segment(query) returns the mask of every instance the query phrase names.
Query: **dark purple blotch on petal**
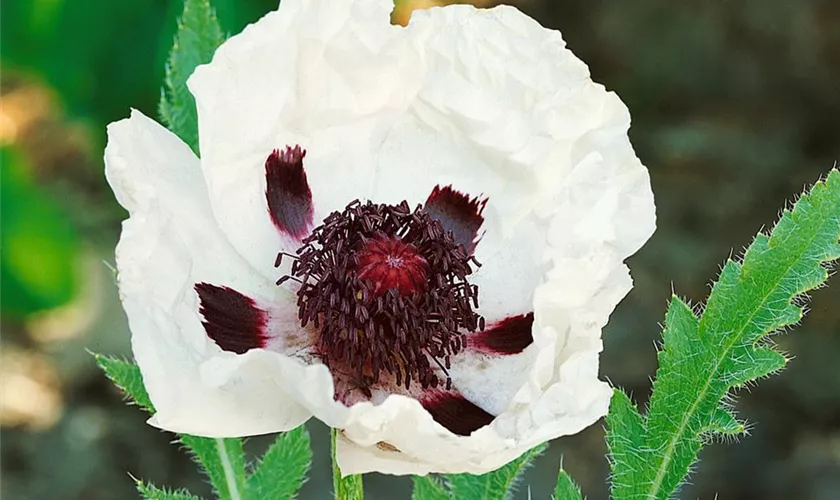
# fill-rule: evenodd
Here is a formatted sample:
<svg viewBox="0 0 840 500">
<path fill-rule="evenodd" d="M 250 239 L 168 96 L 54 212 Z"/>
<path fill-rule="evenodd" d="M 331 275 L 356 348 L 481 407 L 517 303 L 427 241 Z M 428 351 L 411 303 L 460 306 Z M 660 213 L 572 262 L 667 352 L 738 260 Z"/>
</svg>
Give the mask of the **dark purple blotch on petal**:
<svg viewBox="0 0 840 500">
<path fill-rule="evenodd" d="M 485 220 L 482 214 L 488 199 L 472 198 L 448 186 L 444 187 L 436 186 L 426 201 L 424 209 L 434 218 L 440 221 L 444 229 L 452 232 L 456 242 L 463 245 L 468 255 L 473 253 L 478 240 L 478 231 Z"/>
<path fill-rule="evenodd" d="M 199 297 L 200 303 L 200 311 L 204 318 L 203 325 L 208 336 L 220 347 L 224 350 L 241 354 L 251 349 L 265 347 L 267 340 L 266 330 L 267 322 L 267 313 L 257 306 L 254 300 L 231 288 L 218 286 L 202 282 L 195 285 L 195 289 Z"/>
<path fill-rule="evenodd" d="M 308 184 L 303 162 L 306 152 L 299 145 L 292 147 L 287 146 L 283 151 L 275 149 L 265 161 L 266 179 L 266 197 L 269 213 L 273 223 L 278 230 L 299 240 L 308 235 L 313 227 L 313 207 L 311 191 Z"/>
<path fill-rule="evenodd" d="M 421 396 L 419 400 L 422 406 L 430 413 L 434 420 L 449 430 L 454 434 L 462 436 L 468 436 L 473 432 L 491 423 L 495 417 L 468 400 L 460 394 L 439 390 L 427 390 Z"/>
<path fill-rule="evenodd" d="M 532 327 L 534 318 L 533 312 L 526 314 L 509 317 L 488 326 L 484 331 L 478 332 L 468 337 L 468 345 L 478 350 L 492 354 L 510 355 L 519 353 L 533 343 Z"/>
</svg>

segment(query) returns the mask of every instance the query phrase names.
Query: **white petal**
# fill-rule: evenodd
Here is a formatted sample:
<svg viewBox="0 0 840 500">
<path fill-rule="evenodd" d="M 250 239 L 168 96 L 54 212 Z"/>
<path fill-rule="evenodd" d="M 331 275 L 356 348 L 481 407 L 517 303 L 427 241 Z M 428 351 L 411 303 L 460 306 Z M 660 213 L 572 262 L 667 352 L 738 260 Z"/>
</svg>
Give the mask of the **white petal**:
<svg viewBox="0 0 840 500">
<path fill-rule="evenodd" d="M 545 271 L 543 261 L 546 245 L 546 224 L 532 215 L 518 221 L 505 231 L 502 225 L 502 216 L 495 211 L 491 200 L 486 211 L 483 228 L 486 232 L 476 248 L 475 254 L 476 259 L 483 264 L 468 278 L 471 283 L 479 286 L 479 307 L 477 311 L 489 323 L 513 316 L 533 312 L 534 289 L 542 280 Z"/>
<path fill-rule="evenodd" d="M 534 360 L 537 355 L 537 349 L 533 344 L 528 348 L 519 354 L 499 355 L 492 355 L 470 350 L 452 359 L 449 373 L 452 379 L 452 385 L 469 400 L 492 415 L 501 415 L 515 404 L 521 404 L 515 398 L 529 377 L 534 365 Z"/>
<path fill-rule="evenodd" d="M 546 30 L 511 6 L 479 11 L 471 6 L 451 6 L 415 12 L 406 31 L 422 56 L 424 72 L 420 89 L 408 112 L 387 137 L 380 153 L 376 194 L 412 200 L 424 195 L 436 184 L 453 184 L 465 192 L 486 194 L 504 217 L 505 226 L 527 214 L 541 198 L 541 192 L 553 188 L 550 179 L 571 168 L 569 153 L 576 138 L 601 124 L 587 115 L 604 100 L 605 92 L 591 81 L 586 66 L 568 50 L 558 32 Z"/>
<path fill-rule="evenodd" d="M 390 0 L 284 0 L 278 9 L 221 45 L 210 64 L 198 68 L 188 82 L 197 101 L 201 155 L 212 206 L 221 227 L 235 246 L 256 268 L 270 273 L 274 255 L 282 242 L 269 220 L 265 203 L 265 160 L 272 149 L 298 144 L 308 151 L 304 163 L 314 201 L 316 225 L 331 211 L 344 208 L 352 200 L 369 198 L 375 149 L 397 115 L 403 113 L 417 86 L 417 55 L 399 35 L 403 29 L 389 24 L 389 15 L 393 5 Z"/>
<path fill-rule="evenodd" d="M 475 432 L 469 437 L 456 436 L 436 423 L 416 400 L 402 396 L 391 396 L 382 404 L 374 406 L 369 403 L 359 403 L 350 410 L 351 415 L 343 431 L 345 439 L 339 441 L 337 457 L 343 475 L 376 471 L 392 474 L 463 473 L 481 474 L 496 469 L 538 444 L 557 436 L 577 433 L 607 411 L 611 391 L 604 383 L 582 387 L 587 391 L 584 395 L 554 392 L 552 400 L 567 398 L 560 418 L 552 422 L 545 419 L 548 414 L 512 413 Z M 560 411 L 552 411 L 550 415 L 557 415 Z M 400 451 L 387 451 L 394 448 Z"/>
<path fill-rule="evenodd" d="M 548 234 L 549 242 L 570 257 L 585 257 L 598 248 L 610 249 L 616 259 L 623 259 L 637 251 L 655 230 L 655 210 L 648 172 L 637 158 L 627 137 L 630 117 L 626 107 L 615 94 L 609 93 L 597 115 L 603 124 L 600 128 L 589 131 L 577 142 L 572 152 L 573 168 L 561 181 L 552 194 L 537 211 L 552 213 L 551 227 Z M 588 207 L 582 212 L 580 207 Z"/>
<path fill-rule="evenodd" d="M 464 472 L 479 473 L 499 467 L 527 449 L 518 449 L 515 442 L 500 437 L 491 425 L 481 429 L 468 438 L 457 436 L 437 424 L 417 400 L 393 394 L 384 402 L 376 406 L 369 403 L 360 403 L 351 408 L 351 415 L 343 430 L 346 439 L 339 441 L 337 457 L 343 475 L 376 471 L 392 474 L 425 474 L 431 472 Z M 388 447 L 397 448 L 400 452 L 386 451 Z"/>
<path fill-rule="evenodd" d="M 559 34 L 545 29 L 509 6 L 479 12 L 465 5 L 415 13 L 408 29 L 422 48 L 427 75 L 411 113 L 384 142 L 391 147 L 380 155 L 376 193 L 394 198 L 419 199 L 431 185 L 452 183 L 467 193 L 488 195 L 486 235 L 475 252 L 484 265 L 472 281 L 481 281 L 482 314 L 491 315 L 489 304 L 497 305 L 508 315 L 534 310 L 534 344 L 521 354 L 496 358 L 471 353 L 453 361 L 453 385 L 473 402 L 498 415 L 492 424 L 466 437 L 455 436 L 436 424 L 411 400 L 393 396 L 379 406 L 353 406 L 339 456 L 343 474 L 375 470 L 397 474 L 437 472 L 488 472 L 540 442 L 580 431 L 607 413 L 612 390 L 598 378 L 598 356 L 602 349 L 601 332 L 615 306 L 633 286 L 624 261 L 648 239 L 656 224 L 648 174 L 636 157 L 628 140 L 629 114 L 616 96 L 590 81 L 586 67 L 565 49 Z M 425 143 L 429 145 L 404 172 L 387 168 Z M 508 281 L 510 276 L 523 276 L 523 291 Z M 402 450 L 389 452 L 379 441 Z M 522 294 L 531 303 L 521 304 Z"/>
<path fill-rule="evenodd" d="M 387 134 L 377 155 L 377 168 L 373 193 L 375 201 L 422 203 L 436 185 L 450 185 L 472 196 L 483 195 L 489 198 L 481 231 L 484 235 L 475 252 L 479 261 L 486 264 L 470 278 L 480 287 L 481 303 L 480 312 L 489 321 L 532 311 L 533 290 L 544 272 L 543 258 L 548 225 L 559 207 L 556 201 L 566 187 L 576 187 L 569 180 L 581 150 L 597 150 L 589 137 L 613 130 L 628 148 L 626 132 L 630 116 L 615 118 L 604 111 L 616 98 L 590 79 L 586 66 L 566 49 L 559 32 L 546 30 L 511 6 L 479 11 L 467 5 L 416 11 L 406 32 L 422 55 L 424 72 L 421 88 L 407 111 Z M 583 199 L 565 214 L 573 218 L 594 207 Z M 633 157 L 628 169 L 642 167 Z M 606 178 L 605 185 L 616 184 Z"/>
<path fill-rule="evenodd" d="M 291 396 L 289 376 L 314 378 L 324 367 L 300 368 L 300 362 L 274 352 L 269 353 L 277 362 L 264 371 L 249 366 L 250 359 L 223 352 L 207 336 L 202 326 L 194 284 L 202 281 L 231 287 L 251 297 L 268 297 L 278 304 L 288 299 L 280 289 L 254 271 L 225 240 L 213 219 L 197 159 L 186 145 L 158 124 L 134 110 L 130 118 L 111 124 L 108 129 L 109 140 L 105 155 L 107 177 L 119 201 L 129 212 L 116 253 L 120 292 L 132 332 L 132 346 L 148 391 L 157 411 L 151 422 L 172 431 L 211 436 L 251 435 L 293 428 L 307 419 L 311 413 Z M 219 372 L 237 372 L 227 381 L 205 380 L 204 365 L 215 363 Z M 319 388 L 331 396 L 332 391 L 330 383 Z"/>
</svg>

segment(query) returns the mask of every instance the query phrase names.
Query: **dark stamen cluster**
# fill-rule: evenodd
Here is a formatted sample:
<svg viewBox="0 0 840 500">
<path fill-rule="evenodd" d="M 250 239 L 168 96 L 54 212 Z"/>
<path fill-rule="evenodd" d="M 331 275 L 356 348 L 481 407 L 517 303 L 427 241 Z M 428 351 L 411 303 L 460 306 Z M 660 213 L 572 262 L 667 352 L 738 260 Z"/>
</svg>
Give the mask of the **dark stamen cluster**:
<svg viewBox="0 0 840 500">
<path fill-rule="evenodd" d="M 420 383 L 423 388 L 439 386 L 440 382 L 431 364 L 435 362 L 446 374 L 450 364 L 450 357 L 465 347 L 464 331 L 471 332 L 484 328 L 484 320 L 472 310 L 478 305 L 478 288 L 465 280 L 477 263 L 420 205 L 412 212 L 406 201 L 396 206 L 370 203 L 363 204 L 356 200 L 340 212 L 334 212 L 305 239 L 295 258 L 290 275 L 280 279 L 278 283 L 291 279 L 300 283 L 298 294 L 299 317 L 303 326 L 312 323 L 320 332 L 318 346 L 325 363 L 349 369 L 356 384 L 370 396 L 369 387 L 378 381 L 382 371 L 394 375 L 398 384 L 409 388 L 412 381 Z M 360 260 L 370 260 L 367 249 L 384 247 L 380 243 L 384 237 L 400 245 L 403 254 L 416 251 L 414 259 L 423 264 L 406 267 L 405 272 L 416 273 L 399 285 L 385 289 L 359 275 Z M 426 274 L 423 286 L 405 286 L 417 282 L 418 272 Z M 447 374 L 446 387 L 452 384 Z"/>
</svg>

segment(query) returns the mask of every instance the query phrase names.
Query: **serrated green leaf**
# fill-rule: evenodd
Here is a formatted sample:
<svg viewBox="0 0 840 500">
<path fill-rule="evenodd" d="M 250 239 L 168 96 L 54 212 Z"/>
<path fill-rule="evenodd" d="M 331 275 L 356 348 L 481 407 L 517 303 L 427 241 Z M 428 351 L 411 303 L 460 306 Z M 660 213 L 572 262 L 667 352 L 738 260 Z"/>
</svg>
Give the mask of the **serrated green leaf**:
<svg viewBox="0 0 840 500">
<path fill-rule="evenodd" d="M 735 417 L 730 411 L 724 408 L 718 407 L 713 414 L 711 420 L 704 430 L 706 432 L 732 436 L 739 435 L 745 432 L 745 426 L 739 421 Z"/>
<path fill-rule="evenodd" d="M 138 481 L 136 482 L 137 488 L 145 500 L 201 500 L 201 498 L 192 494 L 185 490 L 178 490 L 172 491 L 159 488 L 151 484 Z"/>
<path fill-rule="evenodd" d="M 425 476 L 412 476 L 413 483 L 412 500 L 452 500 L 452 498 L 443 485 L 437 478 L 430 475 Z"/>
<path fill-rule="evenodd" d="M 622 489 L 628 486 L 625 482 L 633 479 L 626 472 L 643 468 L 642 462 L 645 458 L 643 451 L 645 435 L 644 420 L 629 397 L 619 389 L 614 389 L 609 411 L 606 417 L 606 426 L 608 430 L 605 437 L 610 452 L 608 456 L 613 473 L 611 480 L 612 489 Z"/>
<path fill-rule="evenodd" d="M 110 380 L 137 404 L 151 413 L 154 413 L 154 407 L 144 386 L 141 373 L 139 368 L 136 364 L 122 360 L 98 354 L 94 354 L 95 359 L 99 367 L 103 370 Z"/>
<path fill-rule="evenodd" d="M 784 356 L 761 342 L 770 333 L 798 322 L 802 316 L 802 302 L 793 299 L 825 282 L 828 276 L 825 264 L 837 258 L 840 235 L 840 172 L 834 170 L 799 200 L 791 211 L 785 211 L 770 235 L 758 235 L 745 253 L 742 264 L 731 260 L 725 264 L 708 300 L 702 317 L 698 319 L 689 306 L 676 297 L 672 299 L 666 318 L 663 350 L 658 354 L 659 365 L 647 416 L 643 418 L 624 394 L 616 391 L 607 420 L 607 441 L 610 448 L 613 473 L 612 490 L 614 499 L 666 499 L 682 484 L 703 445 L 703 433 L 737 434 L 743 432 L 743 425 L 720 403 L 729 391 L 776 371 L 786 364 Z"/>
<path fill-rule="evenodd" d="M 562 469 L 559 472 L 558 477 L 554 491 L 552 500 L 581 500 L 582 497 L 580 489 L 576 483 L 572 479 L 567 472 Z"/>
<path fill-rule="evenodd" d="M 518 458 L 495 471 L 480 475 L 462 474 L 451 474 L 446 476 L 452 497 L 461 500 L 502 500 L 510 497 L 515 490 L 518 481 L 526 469 L 532 465 L 533 460 L 544 452 L 547 448 L 547 444 L 542 444 L 524 453 Z"/>
<path fill-rule="evenodd" d="M 185 84 L 197 66 L 210 62 L 215 51 L 225 38 L 213 8 L 208 0 L 184 0 L 184 6 L 166 68 L 166 74 L 159 107 L 160 116 L 167 126 L 198 154 L 198 130 L 195 100 Z"/>
<path fill-rule="evenodd" d="M 296 429 L 280 434 L 253 470 L 252 474 L 247 480 L 245 498 L 262 499 L 292 499 L 297 498 L 297 493 L 306 480 L 306 476 L 311 464 L 312 455 L 309 434 L 303 425 Z"/>
<path fill-rule="evenodd" d="M 720 377 L 730 387 L 741 387 L 749 382 L 766 376 L 780 370 L 786 365 L 787 361 L 784 355 L 772 348 L 766 347 L 759 348 L 740 346 L 733 349 L 731 357 L 731 365 L 722 368 Z"/>
<path fill-rule="evenodd" d="M 179 440 L 190 452 L 196 462 L 204 469 L 221 500 L 238 499 L 245 486 L 245 459 L 241 439 L 216 439 L 186 435 L 179 435 Z M 94 354 L 97 363 L 111 380 L 139 405 L 152 414 L 155 410 L 144 386 L 140 369 L 136 364 L 102 355 Z"/>
</svg>

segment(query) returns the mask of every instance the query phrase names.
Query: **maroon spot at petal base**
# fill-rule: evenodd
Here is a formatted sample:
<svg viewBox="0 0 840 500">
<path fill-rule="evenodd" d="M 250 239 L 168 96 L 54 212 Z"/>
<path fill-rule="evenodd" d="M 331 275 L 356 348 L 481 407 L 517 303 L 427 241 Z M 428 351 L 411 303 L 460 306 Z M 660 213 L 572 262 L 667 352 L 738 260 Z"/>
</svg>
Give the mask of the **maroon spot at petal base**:
<svg viewBox="0 0 840 500">
<path fill-rule="evenodd" d="M 446 231 L 451 231 L 456 242 L 463 245 L 468 255 L 473 254 L 478 238 L 478 231 L 484 220 L 482 214 L 488 199 L 471 198 L 449 186 L 444 187 L 436 186 L 426 201 L 424 208 L 433 218 L 439 220 Z"/>
<path fill-rule="evenodd" d="M 267 337 L 265 332 L 267 323 L 267 316 L 265 312 L 256 306 L 254 300 L 230 288 L 217 286 L 206 283 L 196 283 L 195 288 L 200 300 L 200 311 L 204 318 L 203 325 L 208 336 L 220 347 L 224 350 L 242 354 L 253 348 L 260 348 L 266 345 Z"/>
<path fill-rule="evenodd" d="M 265 163 L 266 175 L 266 196 L 269 213 L 272 220 L 277 229 L 297 239 L 301 239 L 310 233 L 313 226 L 313 212 L 312 197 L 303 164 L 306 151 L 297 145 L 293 148 L 288 146 L 282 151 L 276 149 L 270 154 Z"/>
<path fill-rule="evenodd" d="M 468 345 L 478 350 L 494 354 L 518 354 L 533 343 L 532 327 L 534 318 L 533 312 L 526 314 L 509 317 L 499 322 L 488 326 L 484 331 L 476 333 L 468 337 Z"/>
<path fill-rule="evenodd" d="M 431 390 L 423 393 L 420 399 L 421 405 L 430 413 L 434 420 L 455 434 L 462 436 L 468 436 L 473 432 L 491 423 L 495 417 L 468 400 L 461 395 L 439 390 Z"/>
</svg>

